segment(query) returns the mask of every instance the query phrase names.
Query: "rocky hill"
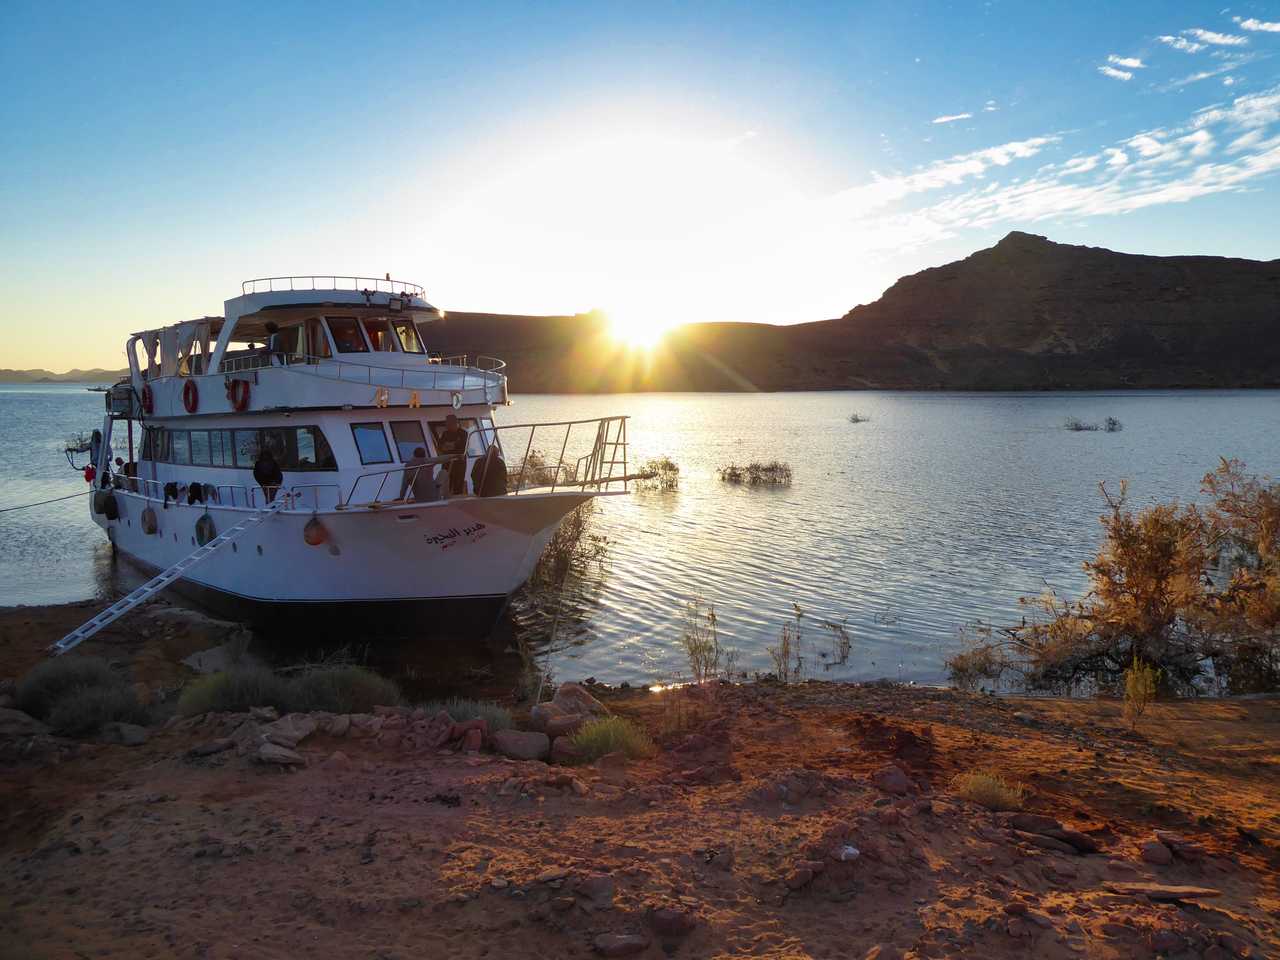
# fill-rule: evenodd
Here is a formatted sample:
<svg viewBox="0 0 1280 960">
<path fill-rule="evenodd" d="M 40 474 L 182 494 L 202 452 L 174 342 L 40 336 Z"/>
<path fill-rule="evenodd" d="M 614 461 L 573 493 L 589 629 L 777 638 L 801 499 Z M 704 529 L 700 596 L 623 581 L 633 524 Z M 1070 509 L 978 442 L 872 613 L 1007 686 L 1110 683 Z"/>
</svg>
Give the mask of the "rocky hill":
<svg viewBox="0 0 1280 960">
<path fill-rule="evenodd" d="M 1042 237 L 1016 232 L 963 260 L 901 278 L 875 303 L 856 307 L 842 318 L 783 327 L 758 324 L 697 324 L 677 329 L 649 357 L 632 355 L 610 340 L 603 316 L 540 318 L 453 313 L 435 331 L 437 347 L 449 352 L 492 352 L 510 361 L 512 389 L 517 392 L 650 390 L 927 389 L 1078 389 L 1132 387 L 1280 387 L 1280 263 L 1213 257 L 1151 257 L 1055 243 Z"/>
</svg>

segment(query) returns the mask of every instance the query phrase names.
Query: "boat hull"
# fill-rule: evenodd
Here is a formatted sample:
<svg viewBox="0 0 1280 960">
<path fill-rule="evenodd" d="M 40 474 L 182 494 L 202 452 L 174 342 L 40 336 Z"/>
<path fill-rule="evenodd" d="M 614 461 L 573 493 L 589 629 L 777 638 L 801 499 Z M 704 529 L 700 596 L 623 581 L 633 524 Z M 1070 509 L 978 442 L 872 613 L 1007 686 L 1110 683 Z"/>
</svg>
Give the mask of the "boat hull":
<svg viewBox="0 0 1280 960">
<path fill-rule="evenodd" d="M 219 549 L 175 583 L 173 589 L 220 614 L 271 629 L 358 633 L 419 631 L 445 635 L 484 633 L 494 622 L 512 593 L 527 580 L 561 518 L 594 494 L 556 493 L 490 498 L 473 498 L 323 513 L 279 512 Z M 219 534 L 254 513 L 250 509 L 169 503 L 166 509 L 141 495 L 116 490 L 117 519 L 94 514 L 118 551 L 132 562 L 153 573 L 170 567 L 197 549 L 196 523 L 207 514 Z M 304 531 L 313 518 L 324 526 L 324 543 L 309 544 Z M 153 508 L 158 522 L 155 533 L 143 532 L 142 510 Z"/>
</svg>

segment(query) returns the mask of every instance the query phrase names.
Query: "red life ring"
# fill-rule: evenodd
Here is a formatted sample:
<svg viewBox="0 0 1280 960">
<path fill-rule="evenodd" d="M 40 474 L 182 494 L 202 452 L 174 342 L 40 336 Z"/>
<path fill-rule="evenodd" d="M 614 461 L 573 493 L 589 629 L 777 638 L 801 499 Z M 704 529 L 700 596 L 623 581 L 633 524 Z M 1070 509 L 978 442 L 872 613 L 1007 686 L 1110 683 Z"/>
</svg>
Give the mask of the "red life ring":
<svg viewBox="0 0 1280 960">
<path fill-rule="evenodd" d="M 227 388 L 228 399 L 234 412 L 242 412 L 247 409 L 250 397 L 250 383 L 246 380 L 237 379 L 229 381 Z"/>
<path fill-rule="evenodd" d="M 182 393 L 184 406 L 189 415 L 195 413 L 198 408 L 198 388 L 194 380 L 188 379 L 184 384 Z"/>
<path fill-rule="evenodd" d="M 141 406 L 144 413 L 149 415 L 153 412 L 154 406 L 154 401 L 152 389 L 148 384 L 143 386 L 141 396 Z"/>
</svg>

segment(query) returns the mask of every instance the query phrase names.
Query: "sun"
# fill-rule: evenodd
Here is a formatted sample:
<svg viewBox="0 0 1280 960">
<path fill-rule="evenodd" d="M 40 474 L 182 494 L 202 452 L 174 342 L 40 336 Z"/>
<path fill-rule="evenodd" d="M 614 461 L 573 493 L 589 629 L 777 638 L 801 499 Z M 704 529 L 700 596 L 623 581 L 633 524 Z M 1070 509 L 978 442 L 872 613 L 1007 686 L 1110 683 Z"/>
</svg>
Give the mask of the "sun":
<svg viewBox="0 0 1280 960">
<path fill-rule="evenodd" d="M 667 333 L 676 323 L 660 309 L 646 308 L 624 308 L 606 311 L 609 333 L 616 340 L 632 349 L 649 350 L 655 348 Z"/>
</svg>

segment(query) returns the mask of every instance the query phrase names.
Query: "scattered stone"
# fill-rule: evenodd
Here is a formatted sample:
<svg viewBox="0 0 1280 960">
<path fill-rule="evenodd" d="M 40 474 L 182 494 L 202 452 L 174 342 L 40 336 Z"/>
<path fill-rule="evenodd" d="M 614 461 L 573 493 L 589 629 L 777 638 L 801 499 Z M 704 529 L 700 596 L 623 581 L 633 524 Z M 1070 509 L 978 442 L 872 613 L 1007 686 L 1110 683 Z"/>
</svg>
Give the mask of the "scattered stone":
<svg viewBox="0 0 1280 960">
<path fill-rule="evenodd" d="M 1168 954 L 1182 952 L 1187 946 L 1186 938 L 1171 930 L 1163 929 L 1153 932 L 1150 943 L 1152 950 L 1158 953 Z"/>
<path fill-rule="evenodd" d="M 1062 830 L 1062 826 L 1059 821 L 1050 817 L 1031 813 L 1014 813 L 1005 818 L 1007 824 L 1015 829 L 1031 833 L 1043 834 Z"/>
<path fill-rule="evenodd" d="M 251 707 L 249 713 L 251 719 L 264 723 L 273 722 L 279 718 L 279 714 L 275 707 L 271 706 Z"/>
<path fill-rule="evenodd" d="M 1173 859 L 1173 855 L 1169 848 L 1157 840 L 1150 840 L 1143 843 L 1140 849 L 1140 856 L 1145 862 L 1157 865 L 1169 865 Z"/>
<path fill-rule="evenodd" d="M 1018 839 L 1049 850 L 1074 855 L 1078 852 L 1076 848 L 1070 844 L 1046 835 L 1014 830 L 1014 836 Z"/>
<path fill-rule="evenodd" d="M 799 890 L 811 883 L 813 879 L 813 871 L 807 867 L 797 867 L 784 877 L 783 881 L 788 888 L 792 890 Z"/>
<path fill-rule="evenodd" d="M 349 731 L 351 722 L 350 716 L 345 714 L 334 716 L 330 719 L 327 730 L 328 734 L 334 737 L 339 738 L 346 737 Z"/>
<path fill-rule="evenodd" d="M 1027 936 L 1032 932 L 1023 920 L 1016 916 L 1009 918 L 1006 924 L 1006 930 L 1011 937 L 1019 938 Z"/>
<path fill-rule="evenodd" d="M 637 934 L 601 934 L 594 939 L 593 946 L 596 952 L 606 957 L 622 957 L 638 953 L 646 949 L 649 944 L 649 939 L 645 936 Z"/>
<path fill-rule="evenodd" d="M 188 757 L 196 758 L 214 755 L 231 749 L 235 747 L 235 741 L 228 737 L 204 742 L 193 747 L 187 752 Z"/>
<path fill-rule="evenodd" d="M 1184 885 L 1172 885 L 1138 881 L 1134 882 L 1104 881 L 1105 888 L 1114 893 L 1148 897 L 1150 900 L 1170 902 L 1187 899 L 1203 899 L 1221 896 L 1221 891 L 1212 888 Z"/>
<path fill-rule="evenodd" d="M 33 736 L 49 734 L 50 728 L 26 713 L 16 709 L 0 708 L 0 739 L 9 740 L 15 740 Z"/>
<path fill-rule="evenodd" d="M 270 742 L 261 745 L 257 754 L 257 761 L 264 763 L 276 764 L 284 766 L 305 766 L 306 760 L 295 751 Z"/>
<path fill-rule="evenodd" d="M 600 776 L 612 784 L 625 784 L 627 780 L 628 761 L 624 753 L 617 752 L 604 755 L 596 760 L 594 766 Z"/>
<path fill-rule="evenodd" d="M 1195 841 L 1191 841 L 1175 833 L 1158 830 L 1154 832 L 1158 841 L 1168 848 L 1178 858 L 1190 862 L 1197 862 L 1203 859 L 1205 855 L 1205 850 L 1203 846 Z"/>
<path fill-rule="evenodd" d="M 553 720 L 567 715 L 563 709 L 552 701 L 535 704 L 530 711 L 530 722 L 535 729 L 545 732 L 547 724 Z"/>
<path fill-rule="evenodd" d="M 588 717 L 597 717 L 606 715 L 610 712 L 604 705 L 579 684 L 570 682 L 561 684 L 551 702 L 564 714 L 576 714 Z"/>
<path fill-rule="evenodd" d="M 481 729 L 475 728 L 466 731 L 463 740 L 463 750 L 469 753 L 478 753 L 482 748 L 484 735 Z"/>
<path fill-rule="evenodd" d="M 544 726 L 544 732 L 553 739 L 571 736 L 579 731 L 585 720 L 584 716 L 575 714 L 553 718 Z"/>
<path fill-rule="evenodd" d="M 503 755 L 511 759 L 530 760 L 545 760 L 550 754 L 550 740 L 546 734 L 534 731 L 508 730 L 499 731 L 492 736 L 494 748 Z"/>
<path fill-rule="evenodd" d="M 350 761 L 347 755 L 341 751 L 336 751 L 323 761 L 321 766 L 327 768 L 344 768 L 350 766 Z"/>
<path fill-rule="evenodd" d="M 873 776 L 873 782 L 876 787 L 888 793 L 899 795 L 906 795 L 911 790 L 911 781 L 901 769 L 895 765 L 889 764 L 879 769 Z"/>
<path fill-rule="evenodd" d="M 865 955 L 864 960 L 902 960 L 902 954 L 899 948 L 892 944 L 886 943 L 882 943 L 871 947 Z"/>
<path fill-rule="evenodd" d="M 1248 943 L 1241 938 L 1226 931 L 1217 933 L 1217 944 L 1236 958 L 1248 958 L 1252 952 Z"/>
<path fill-rule="evenodd" d="M 581 757 L 580 753 L 573 744 L 571 738 L 564 736 L 560 736 L 553 739 L 550 756 L 551 763 L 566 765 L 571 765 L 577 762 Z"/>
<path fill-rule="evenodd" d="M 384 719 L 370 714 L 350 714 L 350 735 L 353 739 L 358 738 L 375 738 L 381 731 Z"/>
<path fill-rule="evenodd" d="M 608 906 L 612 905 L 615 892 L 615 882 L 610 876 L 603 874 L 590 874 L 580 880 L 577 886 L 577 892 L 597 906 Z"/>
<path fill-rule="evenodd" d="M 834 848 L 829 855 L 831 859 L 840 862 L 852 862 L 857 860 L 860 856 L 860 852 L 858 848 L 850 844 L 846 844 Z"/>
</svg>

